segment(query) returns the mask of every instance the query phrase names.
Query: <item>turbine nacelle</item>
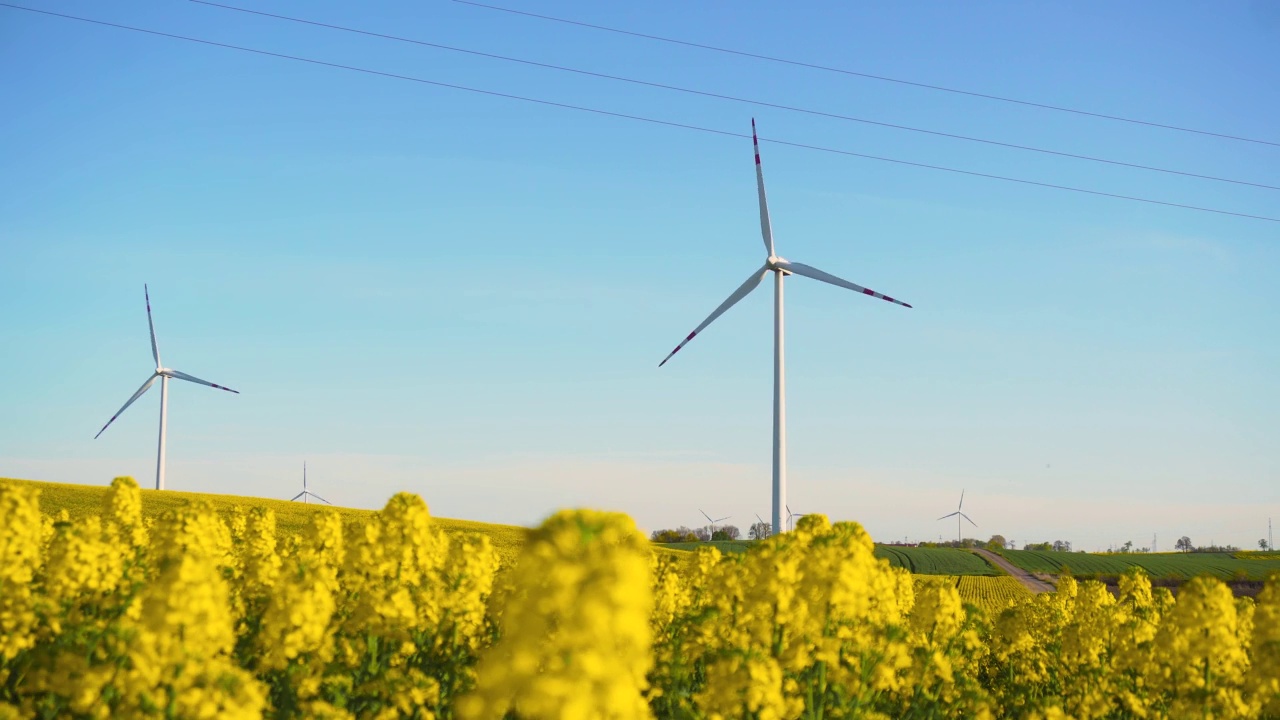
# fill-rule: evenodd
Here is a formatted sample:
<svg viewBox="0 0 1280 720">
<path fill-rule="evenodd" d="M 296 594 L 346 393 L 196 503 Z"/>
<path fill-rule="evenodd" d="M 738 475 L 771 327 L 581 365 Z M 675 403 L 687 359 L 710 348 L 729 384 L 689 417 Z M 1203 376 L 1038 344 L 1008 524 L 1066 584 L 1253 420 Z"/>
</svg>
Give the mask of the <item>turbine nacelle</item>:
<svg viewBox="0 0 1280 720">
<path fill-rule="evenodd" d="M 768 270 L 776 272 L 781 272 L 784 276 L 794 274 L 784 266 L 790 263 L 784 258 L 775 255 L 771 255 L 766 260 L 765 266 Z"/>
</svg>

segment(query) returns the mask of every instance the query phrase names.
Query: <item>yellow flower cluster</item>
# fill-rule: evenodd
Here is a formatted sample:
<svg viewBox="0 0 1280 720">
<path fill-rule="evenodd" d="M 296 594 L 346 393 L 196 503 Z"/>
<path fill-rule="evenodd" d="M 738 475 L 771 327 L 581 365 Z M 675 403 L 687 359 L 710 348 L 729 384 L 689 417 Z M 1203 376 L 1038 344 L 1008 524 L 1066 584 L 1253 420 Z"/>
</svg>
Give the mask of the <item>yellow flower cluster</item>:
<svg viewBox="0 0 1280 720">
<path fill-rule="evenodd" d="M 501 639 L 484 653 L 479 666 L 477 690 L 459 703 L 459 717 L 481 720 L 501 720 L 511 708 L 521 717 L 574 720 L 650 718 L 650 711 L 643 694 L 650 662 L 650 616 L 652 609 L 647 542 L 626 515 L 581 510 L 560 512 L 552 517 L 532 536 L 518 562 L 501 606 Z"/>
<path fill-rule="evenodd" d="M 424 502 L 411 494 L 396 495 L 380 513 L 347 528 L 337 513 L 315 513 L 308 528 L 295 536 L 278 537 L 274 513 L 262 507 L 224 519 L 203 500 L 180 506 L 149 523 L 143 520 L 140 489 L 131 478 L 116 478 L 99 514 L 42 519 L 34 487 L 0 481 L 0 660 L 0 717 L 94 717 L 252 718 L 269 717 L 450 717 L 454 698 L 474 686 L 474 662 L 493 634 L 486 613 L 499 557 L 483 537 L 450 538 L 432 524 Z"/>
<path fill-rule="evenodd" d="M 0 720 L 21 717 L 596 719 L 662 718 L 780 720 L 794 718 L 1280 718 L 1280 576 L 1271 578 L 1256 600 L 1236 599 L 1221 581 L 1197 577 L 1172 594 L 1137 572 L 1122 577 L 1116 594 L 1100 583 L 1061 579 L 1057 592 L 1031 596 L 1008 587 L 983 598 L 983 608 L 962 602 L 960 580 L 909 575 L 875 558 L 871 539 L 859 525 L 806 515 L 795 531 L 753 543 L 746 553 L 655 553 L 626 515 L 583 510 L 557 512 L 504 557 L 483 534 L 444 532 L 417 495 L 396 494 L 380 512 L 354 517 L 326 511 L 311 514 L 302 530 L 282 530 L 270 508 L 220 513 L 201 499 L 145 520 L 136 482 L 117 477 L 97 514 L 41 516 L 36 488 L 0 480 Z"/>
</svg>

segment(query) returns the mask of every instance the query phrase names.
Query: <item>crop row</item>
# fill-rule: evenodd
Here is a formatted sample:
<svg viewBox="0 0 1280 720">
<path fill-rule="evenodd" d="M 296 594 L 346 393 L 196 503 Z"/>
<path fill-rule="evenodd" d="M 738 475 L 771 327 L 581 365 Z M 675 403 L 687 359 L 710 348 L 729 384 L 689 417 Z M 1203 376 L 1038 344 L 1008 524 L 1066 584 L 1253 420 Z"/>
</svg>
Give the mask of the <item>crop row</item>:
<svg viewBox="0 0 1280 720">
<path fill-rule="evenodd" d="M 982 575 L 993 576 L 1001 574 L 980 557 L 970 551 L 961 549 L 907 547 L 878 545 L 874 548 L 876 556 L 887 560 L 895 567 L 901 567 L 912 573 L 926 575 Z"/>
<path fill-rule="evenodd" d="M 1223 579 L 1239 579 L 1262 580 L 1272 573 L 1280 570 L 1280 559 L 1241 560 L 1229 553 L 1185 553 L 1155 554 L 1135 553 L 1102 555 L 1082 553 L 1043 551 L 1005 550 L 1000 553 L 1017 567 L 1030 572 L 1060 574 L 1067 572 L 1077 575 L 1106 575 L 1117 576 L 1137 567 L 1154 577 L 1189 578 L 1201 575 L 1209 575 Z"/>
</svg>

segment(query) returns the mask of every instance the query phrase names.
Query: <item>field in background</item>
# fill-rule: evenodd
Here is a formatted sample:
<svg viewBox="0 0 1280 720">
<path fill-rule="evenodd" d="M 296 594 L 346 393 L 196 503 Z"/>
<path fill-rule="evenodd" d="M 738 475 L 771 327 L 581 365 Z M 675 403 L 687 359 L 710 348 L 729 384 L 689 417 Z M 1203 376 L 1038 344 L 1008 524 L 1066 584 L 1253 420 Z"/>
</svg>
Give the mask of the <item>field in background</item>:
<svg viewBox="0 0 1280 720">
<path fill-rule="evenodd" d="M 1154 577 L 1187 578 L 1206 573 L 1225 579 L 1239 578 L 1264 579 L 1272 571 L 1280 571 L 1280 557 L 1273 553 L 1208 554 L 1194 553 L 1112 555 L 1007 550 L 1000 553 L 1016 566 L 1035 573 L 1059 574 L 1064 566 L 1074 574 L 1118 575 L 1134 565 L 1142 566 Z M 955 583 L 964 601 L 988 609 L 1003 607 L 1009 598 L 1027 591 L 1017 582 L 969 551 L 944 548 L 916 548 L 876 545 L 875 554 L 914 573 L 921 580 L 932 577 Z M 374 511 L 267 499 L 188 492 L 143 490 L 143 513 L 151 518 L 189 501 L 204 501 L 224 515 L 262 506 L 274 510 L 280 535 L 293 534 L 305 528 L 314 513 L 329 510 L 336 512 L 348 523 L 359 523 Z M 41 510 L 52 516 L 65 509 L 72 518 L 100 513 L 108 487 L 19 480 L 8 481 L 38 487 L 41 491 Z M 477 533 L 487 536 L 499 554 L 504 568 L 513 565 L 529 533 L 529 528 L 436 517 L 435 522 L 448 533 Z M 726 553 L 745 551 L 751 541 L 720 541 L 709 543 L 680 543 L 654 546 L 655 553 L 683 554 L 709 544 Z"/>
<path fill-rule="evenodd" d="M 913 579 L 917 594 L 926 584 L 933 583 L 951 584 L 955 586 L 963 602 L 972 604 L 984 610 L 992 618 L 1013 601 L 1030 596 L 1031 592 L 1015 578 L 1007 575 L 991 576 L 970 575 L 962 576 L 915 575 Z"/>
<path fill-rule="evenodd" d="M 962 550 L 888 547 L 876 545 L 876 555 L 915 573 L 941 577 L 943 581 L 956 583 L 963 600 L 985 608 L 995 607 L 997 600 L 1011 593 L 1026 592 L 1016 581 L 1006 576 L 994 577 L 1000 573 L 974 554 Z M 263 506 L 274 511 L 279 535 L 295 534 L 305 528 L 314 513 L 329 510 L 336 512 L 348 523 L 359 523 L 374 511 L 269 499 L 187 492 L 142 490 L 144 516 L 153 517 L 190 501 L 205 501 L 223 515 Z M 53 516 L 65 509 L 72 518 L 100 513 L 109 488 L 104 487 L 10 479 L 5 481 L 39 487 L 41 511 Z M 504 568 L 513 565 L 529 533 L 527 528 L 437 517 L 433 520 L 448 533 L 476 533 L 488 536 L 500 555 Z M 710 543 L 682 543 L 654 546 L 655 552 L 685 554 L 702 546 L 711 545 L 726 553 L 745 551 L 751 541 L 719 541 Z"/>
<path fill-rule="evenodd" d="M 888 560 L 892 566 L 906 569 L 914 574 L 953 576 L 967 575 L 982 576 L 996 576 L 1004 574 L 978 556 L 967 550 L 946 548 L 923 548 L 875 545 L 875 556 Z M 751 546 L 751 541 L 737 540 L 684 543 L 671 543 L 663 545 L 673 549 L 693 551 L 700 547 L 714 546 L 723 553 L 744 552 Z"/>
<path fill-rule="evenodd" d="M 1230 553 L 1160 553 L 1098 554 L 1044 551 L 1004 550 L 998 552 L 1015 566 L 1032 573 L 1061 574 L 1065 568 L 1075 575 L 1120 575 L 1135 566 L 1143 568 L 1153 577 L 1188 579 L 1197 575 L 1208 574 L 1225 580 L 1236 579 L 1263 580 L 1269 573 L 1280 571 L 1280 559 L 1241 559 Z"/>
<path fill-rule="evenodd" d="M 920 548 L 878 545 L 874 548 L 876 556 L 887 559 L 896 567 L 904 567 L 914 574 L 929 575 L 981 576 L 1002 576 L 1004 573 L 979 556 L 967 550 L 948 548 Z"/>
<path fill-rule="evenodd" d="M 222 515 L 227 516 L 238 510 L 247 511 L 254 507 L 264 507 L 275 511 L 278 536 L 292 535 L 302 531 L 316 512 L 334 511 L 343 518 L 344 524 L 359 523 L 375 511 L 287 501 L 226 495 L 143 489 L 142 494 L 144 517 L 154 517 L 190 501 L 205 501 Z M 41 511 L 52 516 L 65 509 L 72 518 L 100 514 L 109 489 L 105 486 L 91 486 L 0 478 L 2 480 L 39 488 Z M 445 531 L 451 533 L 473 533 L 486 535 L 498 552 L 504 567 L 513 564 L 529 532 L 528 528 L 435 517 L 434 521 Z"/>
</svg>

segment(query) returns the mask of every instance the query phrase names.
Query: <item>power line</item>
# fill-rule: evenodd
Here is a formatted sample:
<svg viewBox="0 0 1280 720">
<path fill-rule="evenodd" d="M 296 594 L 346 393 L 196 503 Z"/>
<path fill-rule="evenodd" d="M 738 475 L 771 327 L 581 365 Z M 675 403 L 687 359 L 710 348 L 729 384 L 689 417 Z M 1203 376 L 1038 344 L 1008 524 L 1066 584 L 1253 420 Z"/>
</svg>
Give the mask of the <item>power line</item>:
<svg viewBox="0 0 1280 720">
<path fill-rule="evenodd" d="M 189 0 L 198 4 L 346 32 L 487 58 L 684 93 L 824 117 L 967 141 L 1020 150 L 1194 178 L 1275 190 L 1280 190 L 1279 186 L 1176 170 L 1012 143 L 902 125 L 805 108 L 693 89 L 524 59 L 327 23 L 202 0 Z"/>
<path fill-rule="evenodd" d="M 598 30 L 701 49 L 830 72 L 992 100 L 1097 118 L 1233 140 L 1280 147 L 1280 142 L 1270 141 L 1149 121 L 1018 99 L 862 72 L 710 45 L 594 24 L 467 0 L 452 0 L 461 4 Z"/>
<path fill-rule="evenodd" d="M 743 139 L 751 138 L 747 134 L 570 104 L 459 85 L 399 74 L 235 45 L 154 30 L 0 2 L 0 6 L 35 13 L 152 35 L 283 59 L 468 92 L 560 108 Z M 778 139 L 760 137 L 761 141 L 775 144 L 946 172 L 1150 204 L 1280 223 L 1280 218 L 1270 217 L 1107 192 L 897 159 Z"/>
</svg>

